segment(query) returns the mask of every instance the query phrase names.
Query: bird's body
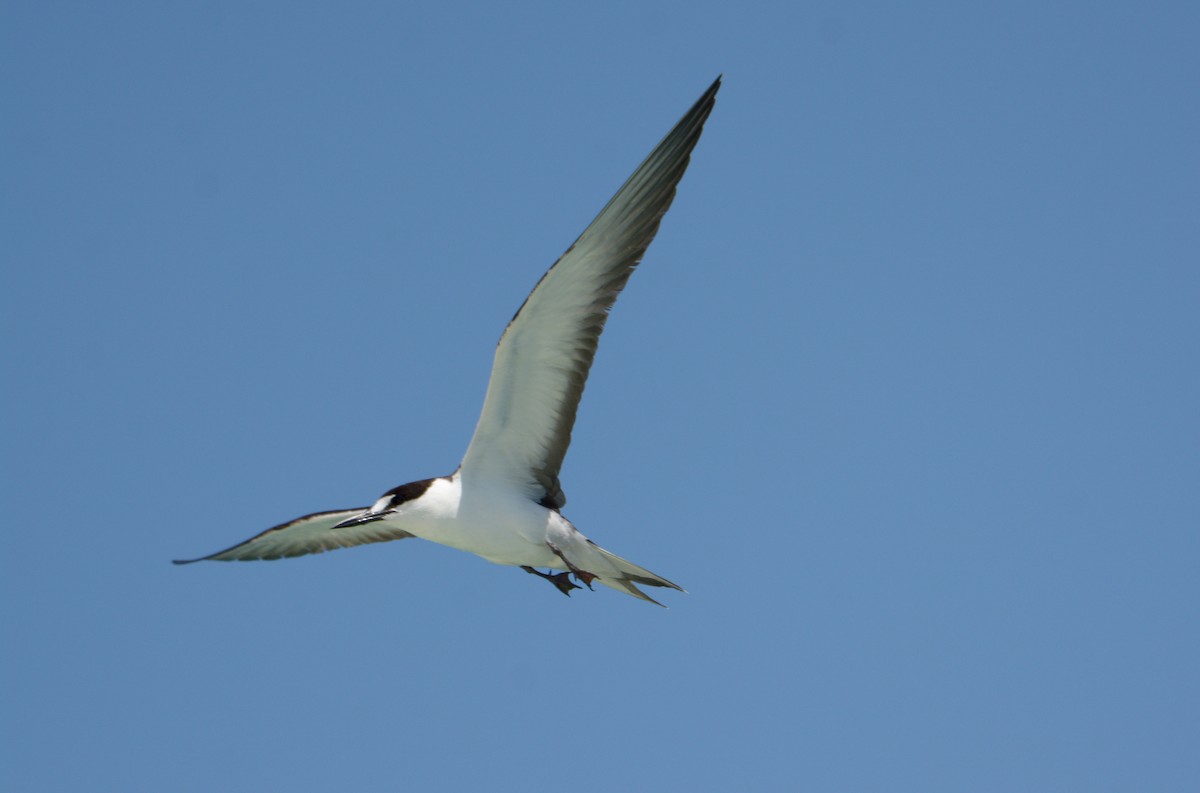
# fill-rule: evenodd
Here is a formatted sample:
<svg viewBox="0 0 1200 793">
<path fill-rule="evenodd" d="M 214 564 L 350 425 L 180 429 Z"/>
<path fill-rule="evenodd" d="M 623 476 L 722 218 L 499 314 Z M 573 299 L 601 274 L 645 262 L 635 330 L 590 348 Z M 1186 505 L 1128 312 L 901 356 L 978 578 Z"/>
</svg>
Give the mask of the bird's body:
<svg viewBox="0 0 1200 793">
<path fill-rule="evenodd" d="M 431 480 L 429 487 L 420 497 L 397 506 L 396 511 L 384 518 L 383 522 L 420 538 L 475 554 L 495 563 L 521 566 L 546 567 L 561 565 L 547 545 L 552 538 L 562 543 L 570 525 L 557 511 L 542 506 L 508 488 L 487 481 L 467 482 L 457 473 L 450 476 Z M 389 499 L 375 505 L 383 510 L 392 509 Z"/>
<path fill-rule="evenodd" d="M 713 105 L 719 78 L 646 159 L 583 234 L 538 283 L 501 337 L 483 409 L 474 437 L 458 469 L 450 475 L 404 484 L 384 494 L 371 507 L 316 513 L 276 526 L 224 551 L 191 561 L 276 559 L 369 543 L 416 537 L 462 550 L 499 564 L 517 566 L 551 581 L 565 594 L 575 587 L 570 576 L 590 586 L 593 580 L 649 601 L 637 584 L 680 589 L 676 584 L 607 552 L 586 538 L 560 513 L 566 500 L 557 477 L 569 443 L 578 403 L 610 308 L 657 231 Z M 537 571 L 539 567 L 563 572 L 553 575 Z"/>
</svg>

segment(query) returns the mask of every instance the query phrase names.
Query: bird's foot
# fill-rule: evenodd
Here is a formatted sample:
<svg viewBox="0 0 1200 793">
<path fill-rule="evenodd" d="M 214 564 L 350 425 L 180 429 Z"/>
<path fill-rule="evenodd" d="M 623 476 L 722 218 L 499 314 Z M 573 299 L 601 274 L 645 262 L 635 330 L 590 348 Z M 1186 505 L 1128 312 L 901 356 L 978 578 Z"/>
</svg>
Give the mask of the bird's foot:
<svg viewBox="0 0 1200 793">
<path fill-rule="evenodd" d="M 577 579 L 581 581 L 591 590 L 593 589 L 591 582 L 596 579 L 596 575 L 580 569 L 569 560 L 566 557 L 553 543 L 547 542 L 548 547 L 559 557 L 568 568 L 571 573 L 575 575 Z"/>
<path fill-rule="evenodd" d="M 543 573 L 529 566 L 521 566 L 528 573 L 536 575 L 552 583 L 560 592 L 569 597 L 571 590 L 581 588 L 569 580 L 570 572 L 564 572 L 556 574 Z"/>
</svg>

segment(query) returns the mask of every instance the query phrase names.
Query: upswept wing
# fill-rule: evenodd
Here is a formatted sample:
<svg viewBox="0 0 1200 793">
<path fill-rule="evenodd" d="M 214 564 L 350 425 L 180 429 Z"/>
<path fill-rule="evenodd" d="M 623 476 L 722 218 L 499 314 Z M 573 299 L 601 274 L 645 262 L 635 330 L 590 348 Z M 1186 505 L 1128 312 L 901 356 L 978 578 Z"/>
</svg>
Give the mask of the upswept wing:
<svg viewBox="0 0 1200 793">
<path fill-rule="evenodd" d="M 502 480 L 526 487 L 531 499 L 559 509 L 566 501 L 557 477 L 569 444 L 578 404 L 610 309 L 657 232 L 714 104 L 720 81 L 719 77 L 631 176 L 567 252 L 546 272 L 506 329 L 499 342 L 480 420 L 460 468 L 462 476 Z"/>
<path fill-rule="evenodd" d="M 174 561 L 177 565 L 207 560 L 230 561 L 271 560 L 317 553 L 364 544 L 409 538 L 414 535 L 387 526 L 385 522 L 379 521 L 333 530 L 338 523 L 361 514 L 369 508 L 362 508 L 310 514 L 271 528 L 231 548 L 200 558 Z"/>
</svg>

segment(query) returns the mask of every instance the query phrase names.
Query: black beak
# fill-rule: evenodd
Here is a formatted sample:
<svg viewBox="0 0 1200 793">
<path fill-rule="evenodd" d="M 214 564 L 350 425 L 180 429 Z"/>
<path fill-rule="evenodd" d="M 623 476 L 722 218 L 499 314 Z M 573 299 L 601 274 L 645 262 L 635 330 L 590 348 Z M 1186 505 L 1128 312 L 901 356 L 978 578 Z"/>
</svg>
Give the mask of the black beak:
<svg viewBox="0 0 1200 793">
<path fill-rule="evenodd" d="M 386 517 L 394 512 L 394 510 L 390 510 L 380 513 L 373 513 L 369 512 L 346 520 L 332 527 L 332 529 L 338 529 L 352 527 L 384 519 Z"/>
</svg>

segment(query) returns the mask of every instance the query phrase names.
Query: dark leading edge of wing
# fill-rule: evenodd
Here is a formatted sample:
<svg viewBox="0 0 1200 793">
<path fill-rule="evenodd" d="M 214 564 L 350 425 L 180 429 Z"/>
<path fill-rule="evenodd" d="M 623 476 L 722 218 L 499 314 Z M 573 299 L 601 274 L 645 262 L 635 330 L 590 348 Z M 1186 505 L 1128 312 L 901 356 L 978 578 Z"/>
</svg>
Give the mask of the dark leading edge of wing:
<svg viewBox="0 0 1200 793">
<path fill-rule="evenodd" d="M 461 467 L 462 473 L 522 480 L 531 498 L 558 508 L 566 502 L 557 477 L 570 442 L 577 409 L 608 313 L 658 230 L 716 99 L 721 80 L 720 76 L 649 155 L 566 253 L 546 272 L 508 326 L 499 343 L 482 415 Z M 522 466 L 524 471 L 512 472 L 512 466 Z"/>
</svg>

